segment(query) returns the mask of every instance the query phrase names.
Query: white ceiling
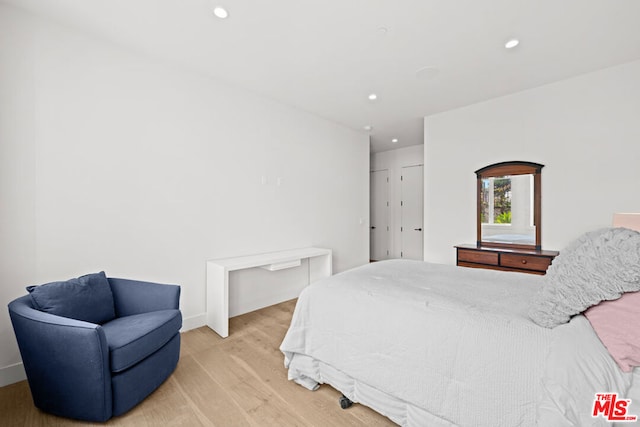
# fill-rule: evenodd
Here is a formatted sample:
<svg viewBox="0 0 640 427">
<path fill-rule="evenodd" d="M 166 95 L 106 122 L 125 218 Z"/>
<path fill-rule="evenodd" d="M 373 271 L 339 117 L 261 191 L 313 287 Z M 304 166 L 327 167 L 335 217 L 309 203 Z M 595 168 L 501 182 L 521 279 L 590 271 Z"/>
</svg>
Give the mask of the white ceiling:
<svg viewBox="0 0 640 427">
<path fill-rule="evenodd" d="M 423 116 L 538 86 L 579 74 L 634 60 L 640 59 L 640 0 L 219 0 L 2 0 L 158 58 L 172 62 L 302 109 L 363 132 L 364 125 L 371 125 L 371 151 L 380 151 L 423 143 Z M 231 15 L 225 20 L 216 19 L 211 12 L 211 4 L 223 5 Z M 514 36 L 522 41 L 516 49 L 506 50 L 503 44 Z M 373 92 L 379 96 L 375 102 L 368 101 L 367 95 Z M 436 67 L 428 72 L 418 73 L 423 67 Z M 398 138 L 399 142 L 392 145 L 391 138 Z"/>
</svg>

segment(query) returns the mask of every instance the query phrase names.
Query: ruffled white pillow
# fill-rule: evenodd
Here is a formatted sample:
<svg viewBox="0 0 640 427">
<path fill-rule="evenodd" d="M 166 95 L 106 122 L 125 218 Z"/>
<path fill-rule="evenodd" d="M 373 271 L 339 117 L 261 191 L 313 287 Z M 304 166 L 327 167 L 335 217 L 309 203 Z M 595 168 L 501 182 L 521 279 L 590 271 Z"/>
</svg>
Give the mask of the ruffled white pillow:
<svg viewBox="0 0 640 427">
<path fill-rule="evenodd" d="M 640 233 L 626 228 L 605 228 L 584 234 L 562 251 L 554 260 L 545 277 L 543 286 L 532 302 L 529 312 L 530 318 L 536 323 L 547 328 L 551 328 L 568 322 L 571 317 L 602 301 L 617 299 L 625 292 L 640 291 Z"/>
</svg>

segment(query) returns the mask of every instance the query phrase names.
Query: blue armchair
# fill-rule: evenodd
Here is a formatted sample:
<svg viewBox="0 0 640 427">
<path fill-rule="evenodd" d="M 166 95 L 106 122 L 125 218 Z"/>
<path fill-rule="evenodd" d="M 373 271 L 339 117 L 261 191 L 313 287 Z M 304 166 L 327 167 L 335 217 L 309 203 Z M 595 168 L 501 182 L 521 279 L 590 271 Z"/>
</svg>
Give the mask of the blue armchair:
<svg viewBox="0 0 640 427">
<path fill-rule="evenodd" d="M 175 369 L 179 358 L 182 318 L 179 308 L 180 286 L 166 285 L 122 279 L 108 278 L 102 272 L 67 281 L 26 288 L 31 293 L 9 303 L 9 311 L 35 406 L 46 412 L 61 416 L 90 421 L 104 421 L 126 412 L 139 403 L 164 382 Z"/>
</svg>

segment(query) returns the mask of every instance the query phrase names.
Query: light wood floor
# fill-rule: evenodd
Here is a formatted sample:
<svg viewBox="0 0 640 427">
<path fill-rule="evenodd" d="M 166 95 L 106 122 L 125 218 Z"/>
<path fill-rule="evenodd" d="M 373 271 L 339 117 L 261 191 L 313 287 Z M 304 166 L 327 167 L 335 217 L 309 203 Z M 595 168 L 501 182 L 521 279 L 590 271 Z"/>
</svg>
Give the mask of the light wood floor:
<svg viewBox="0 0 640 427">
<path fill-rule="evenodd" d="M 338 401 L 341 394 L 326 384 L 313 393 L 288 380 L 279 346 L 290 323 L 295 301 L 290 301 L 233 318 L 230 322 L 230 336 L 224 340 L 206 326 L 182 334 L 181 356 L 176 370 L 170 378 L 142 403 L 129 412 L 106 423 L 109 426 L 345 426 L 378 426 L 395 425 L 390 420 L 363 406 L 355 404 L 345 411 L 340 408 Z M 43 413 L 33 406 L 27 381 L 0 388 L 0 425 L 14 427 L 104 425 L 79 422 Z"/>
</svg>

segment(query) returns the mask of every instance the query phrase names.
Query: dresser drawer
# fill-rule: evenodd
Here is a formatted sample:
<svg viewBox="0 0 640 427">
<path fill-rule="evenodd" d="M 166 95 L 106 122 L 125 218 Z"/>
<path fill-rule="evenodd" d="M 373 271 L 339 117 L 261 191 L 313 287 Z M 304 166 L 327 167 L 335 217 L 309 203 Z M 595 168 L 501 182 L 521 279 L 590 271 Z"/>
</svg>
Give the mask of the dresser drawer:
<svg viewBox="0 0 640 427">
<path fill-rule="evenodd" d="M 545 272 L 551 263 L 551 258 L 532 255 L 518 254 L 512 254 L 502 253 L 500 259 L 500 265 L 506 267 Z"/>
<path fill-rule="evenodd" d="M 532 274 L 544 275 L 554 259 L 559 253 L 556 251 L 527 249 L 519 248 L 508 248 L 468 245 L 463 245 L 455 246 L 457 253 L 457 265 L 462 267 L 479 268 L 507 271 L 513 271 Z"/>
<path fill-rule="evenodd" d="M 457 256 L 459 262 L 467 262 L 490 265 L 498 265 L 499 258 L 498 253 L 494 252 L 487 252 L 476 250 L 472 250 L 458 249 Z"/>
</svg>

